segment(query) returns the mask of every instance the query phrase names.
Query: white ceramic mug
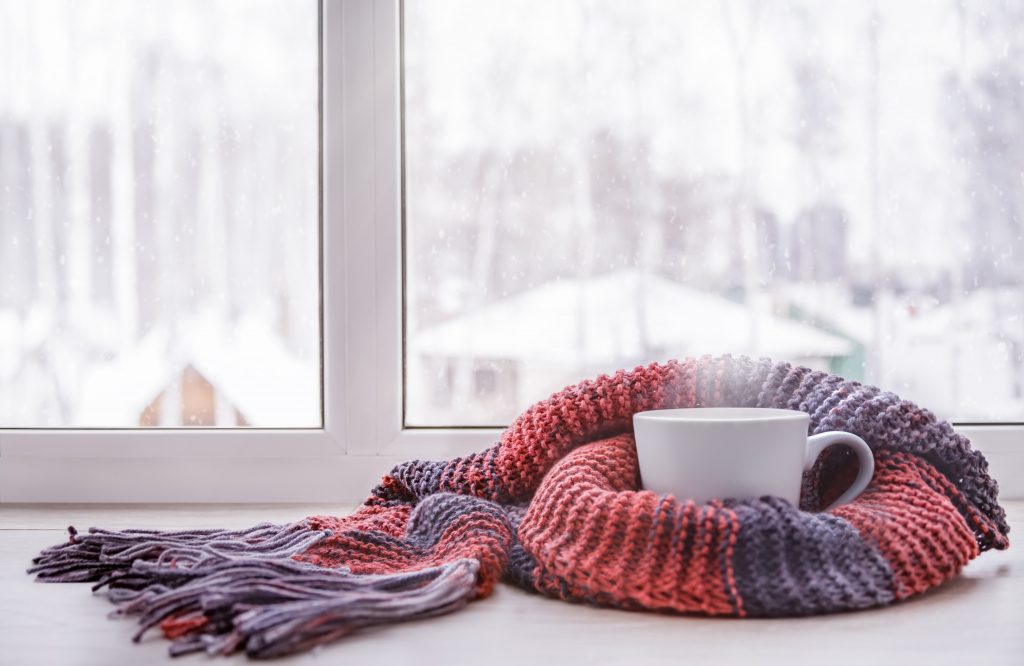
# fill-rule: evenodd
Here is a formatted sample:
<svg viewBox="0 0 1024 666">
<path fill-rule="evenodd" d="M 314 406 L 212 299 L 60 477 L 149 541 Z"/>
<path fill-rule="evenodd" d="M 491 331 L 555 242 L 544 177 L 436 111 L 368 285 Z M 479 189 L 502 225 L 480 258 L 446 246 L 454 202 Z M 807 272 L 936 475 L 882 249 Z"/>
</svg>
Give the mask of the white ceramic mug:
<svg viewBox="0 0 1024 666">
<path fill-rule="evenodd" d="M 850 446 L 859 459 L 859 472 L 854 483 L 825 510 L 850 502 L 865 489 L 873 476 L 874 466 L 873 454 L 863 439 L 852 433 L 833 431 L 807 437 L 809 416 L 802 411 L 764 408 L 715 408 L 710 407 L 647 411 L 634 414 L 633 420 L 642 486 L 659 494 L 670 493 L 681 499 L 692 499 L 701 503 L 714 499 L 754 499 L 766 495 L 780 496 L 798 507 L 803 472 L 811 468 L 822 451 L 833 444 Z"/>
</svg>

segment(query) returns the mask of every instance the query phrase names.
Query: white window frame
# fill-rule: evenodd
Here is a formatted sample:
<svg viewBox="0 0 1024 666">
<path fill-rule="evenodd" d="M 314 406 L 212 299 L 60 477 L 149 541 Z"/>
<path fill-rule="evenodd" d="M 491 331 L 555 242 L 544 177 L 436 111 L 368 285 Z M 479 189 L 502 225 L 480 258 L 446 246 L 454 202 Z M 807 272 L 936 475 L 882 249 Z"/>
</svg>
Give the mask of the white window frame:
<svg viewBox="0 0 1024 666">
<path fill-rule="evenodd" d="M 403 421 L 403 279 L 401 71 L 401 0 L 321 0 L 322 243 L 323 428 L 307 429 L 0 429 L 0 502 L 358 502 L 393 464 L 412 458 L 443 459 L 476 451 L 498 441 L 500 428 L 405 428 Z M 972 425 L 958 427 L 988 458 L 1005 497 L 1024 498 L 1024 425 Z"/>
</svg>

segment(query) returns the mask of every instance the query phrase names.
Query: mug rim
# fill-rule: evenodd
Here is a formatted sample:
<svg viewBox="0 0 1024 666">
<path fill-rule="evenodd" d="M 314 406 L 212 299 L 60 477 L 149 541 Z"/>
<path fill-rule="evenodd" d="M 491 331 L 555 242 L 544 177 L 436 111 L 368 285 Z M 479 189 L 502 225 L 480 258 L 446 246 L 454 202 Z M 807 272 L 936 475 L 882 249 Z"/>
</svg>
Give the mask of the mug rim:
<svg viewBox="0 0 1024 666">
<path fill-rule="evenodd" d="M 701 423 L 758 422 L 808 420 L 809 416 L 806 412 L 790 409 L 747 407 L 696 407 L 692 408 L 674 408 L 644 411 L 634 413 L 633 420 L 640 419 L 651 421 Z"/>
</svg>

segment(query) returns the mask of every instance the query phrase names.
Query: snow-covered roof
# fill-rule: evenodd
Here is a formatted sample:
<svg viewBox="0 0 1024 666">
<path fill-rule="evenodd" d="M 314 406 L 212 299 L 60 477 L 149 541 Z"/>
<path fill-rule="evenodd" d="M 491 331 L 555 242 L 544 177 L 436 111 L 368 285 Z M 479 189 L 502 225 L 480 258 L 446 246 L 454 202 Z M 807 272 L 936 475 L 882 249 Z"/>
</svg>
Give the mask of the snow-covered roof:
<svg viewBox="0 0 1024 666">
<path fill-rule="evenodd" d="M 243 413 L 252 426 L 275 427 L 307 427 L 320 425 L 319 364 L 303 362 L 290 353 L 270 328 L 253 318 L 243 318 L 229 331 L 218 318 L 208 317 L 189 326 L 184 337 L 193 365 L 236 407 Z"/>
<path fill-rule="evenodd" d="M 166 388 L 176 374 L 190 364 L 200 373 L 235 407 L 244 415 L 250 425 L 260 427 L 311 427 L 320 423 L 320 381 L 317 364 L 303 363 L 292 355 L 266 326 L 251 318 L 242 318 L 234 327 L 229 327 L 212 313 L 204 312 L 185 318 L 180 329 L 173 361 L 168 357 L 169 335 L 164 327 L 156 327 L 135 346 L 119 355 L 112 361 L 93 365 L 85 378 L 82 402 L 76 415 L 76 423 L 99 426 L 137 422 L 138 416 L 154 397 Z"/>
<path fill-rule="evenodd" d="M 923 305 L 913 316 L 904 311 L 900 312 L 902 330 L 906 336 L 927 339 L 951 340 L 956 336 L 981 340 L 998 338 L 1020 342 L 1024 341 L 1024 330 L 1019 314 L 1020 294 L 1018 288 L 988 288 L 965 294 L 956 304 L 949 302 L 933 306 Z"/>
<path fill-rule="evenodd" d="M 798 283 L 785 286 L 781 291 L 784 300 L 796 306 L 818 321 L 831 327 L 840 333 L 866 345 L 872 341 L 874 316 L 872 308 L 851 305 L 848 286 L 843 284 L 807 283 Z"/>
<path fill-rule="evenodd" d="M 764 312 L 756 312 L 751 327 L 751 310 L 746 305 L 633 269 L 588 278 L 555 281 L 479 309 L 410 336 L 410 351 L 414 354 L 533 361 L 555 364 L 601 363 L 621 359 L 641 359 L 652 353 L 679 356 L 708 353 L 756 354 L 781 358 L 836 357 L 852 353 L 852 342 L 813 327 Z M 756 333 L 756 343 L 751 340 L 752 328 Z"/>
</svg>

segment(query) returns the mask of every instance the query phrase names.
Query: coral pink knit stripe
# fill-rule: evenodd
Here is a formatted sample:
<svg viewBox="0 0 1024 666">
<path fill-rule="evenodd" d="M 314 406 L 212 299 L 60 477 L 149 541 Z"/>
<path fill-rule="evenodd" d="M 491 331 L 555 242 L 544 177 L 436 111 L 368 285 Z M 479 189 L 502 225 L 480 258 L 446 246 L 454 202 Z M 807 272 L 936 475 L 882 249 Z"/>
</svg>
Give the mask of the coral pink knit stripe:
<svg viewBox="0 0 1024 666">
<path fill-rule="evenodd" d="M 932 467 L 917 457 L 898 452 L 880 451 L 876 454 L 875 475 L 869 488 L 853 503 L 837 507 L 832 513 L 847 520 L 867 539 L 877 545 L 889 562 L 894 572 L 894 595 L 899 599 L 921 592 L 954 577 L 966 563 L 979 554 L 978 542 L 948 495 L 933 491 L 931 479 L 936 473 Z"/>
<path fill-rule="evenodd" d="M 550 470 L 539 487 L 517 533 L 522 544 L 537 558 L 536 584 L 546 592 L 566 598 L 586 598 L 627 607 L 641 607 L 712 614 L 743 614 L 734 582 L 730 590 L 731 567 L 728 550 L 738 526 L 734 512 L 719 505 L 703 506 L 659 497 L 651 491 L 637 491 L 637 458 L 631 434 L 585 444 L 571 452 Z M 688 544 L 683 548 L 673 547 L 674 535 L 682 535 Z"/>
</svg>

